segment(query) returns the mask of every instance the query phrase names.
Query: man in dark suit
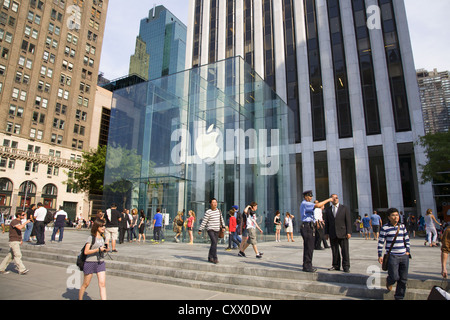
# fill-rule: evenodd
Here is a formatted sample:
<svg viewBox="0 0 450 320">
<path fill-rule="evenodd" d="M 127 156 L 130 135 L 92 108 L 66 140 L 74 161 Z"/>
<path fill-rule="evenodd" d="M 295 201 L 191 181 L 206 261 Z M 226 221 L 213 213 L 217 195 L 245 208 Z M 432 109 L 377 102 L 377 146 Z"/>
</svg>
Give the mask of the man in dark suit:
<svg viewBox="0 0 450 320">
<path fill-rule="evenodd" d="M 343 271 L 347 273 L 350 272 L 349 242 L 352 232 L 352 228 L 350 210 L 345 206 L 339 203 L 339 197 L 334 193 L 331 197 L 332 199 L 330 207 L 326 208 L 324 215 L 325 221 L 325 238 L 330 241 L 332 252 L 332 267 L 328 270 L 332 271 L 336 270 L 340 270 L 341 264 L 341 252 L 342 254 L 342 265 Z"/>
</svg>

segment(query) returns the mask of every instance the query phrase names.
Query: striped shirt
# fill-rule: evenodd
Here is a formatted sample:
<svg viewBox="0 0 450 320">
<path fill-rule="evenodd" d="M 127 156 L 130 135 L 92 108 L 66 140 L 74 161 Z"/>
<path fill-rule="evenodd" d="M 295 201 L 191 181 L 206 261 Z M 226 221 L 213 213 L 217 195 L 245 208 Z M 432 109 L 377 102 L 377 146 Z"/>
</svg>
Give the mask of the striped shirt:
<svg viewBox="0 0 450 320">
<path fill-rule="evenodd" d="M 390 222 L 382 227 L 379 235 L 378 246 L 378 256 L 382 257 L 383 246 L 385 242 L 386 244 L 385 249 L 387 253 L 393 241 L 398 229 L 398 225 L 394 227 Z M 410 241 L 408 233 L 404 225 L 400 224 L 400 230 L 392 250 L 391 253 L 393 255 L 403 255 L 410 252 Z"/>
<path fill-rule="evenodd" d="M 198 231 L 202 231 L 206 226 L 207 230 L 220 231 L 220 227 L 225 225 L 222 215 L 219 209 L 213 210 L 210 209 L 206 211 L 206 212 L 201 225 Z"/>
</svg>

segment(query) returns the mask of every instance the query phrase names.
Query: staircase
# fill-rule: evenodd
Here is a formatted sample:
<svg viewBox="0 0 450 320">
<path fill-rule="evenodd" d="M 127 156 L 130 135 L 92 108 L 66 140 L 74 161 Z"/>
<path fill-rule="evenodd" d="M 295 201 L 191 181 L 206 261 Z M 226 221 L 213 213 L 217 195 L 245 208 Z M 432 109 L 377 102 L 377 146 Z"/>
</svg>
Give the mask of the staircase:
<svg viewBox="0 0 450 320">
<path fill-rule="evenodd" d="M 106 257 L 108 275 L 194 288 L 244 295 L 252 297 L 276 300 L 389 300 L 393 300 L 393 292 L 388 293 L 384 286 L 385 277 L 382 278 L 381 288 L 369 290 L 366 285 L 368 276 L 355 274 L 333 273 L 307 273 L 280 268 L 255 266 L 245 266 L 226 264 L 213 264 L 193 259 L 166 260 L 132 256 L 113 255 L 113 261 Z M 55 246 L 42 246 L 22 245 L 23 261 L 38 263 L 66 268 L 75 264 L 79 251 Z M 409 279 L 406 300 L 427 300 L 432 285 L 441 285 L 439 281 L 429 280 L 425 281 Z M 1 246 L 0 257 L 4 257 L 8 249 L 3 242 Z"/>
</svg>

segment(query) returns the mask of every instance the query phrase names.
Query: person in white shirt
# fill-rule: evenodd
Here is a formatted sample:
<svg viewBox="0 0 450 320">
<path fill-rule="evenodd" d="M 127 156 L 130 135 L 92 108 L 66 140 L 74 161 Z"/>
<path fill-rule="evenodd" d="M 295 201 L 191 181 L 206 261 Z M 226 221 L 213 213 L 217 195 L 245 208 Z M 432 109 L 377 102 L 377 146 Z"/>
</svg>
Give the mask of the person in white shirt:
<svg viewBox="0 0 450 320">
<path fill-rule="evenodd" d="M 258 251 L 257 247 L 256 230 L 257 229 L 259 230 L 261 234 L 263 233 L 262 229 L 261 229 L 256 221 L 256 216 L 257 204 L 256 202 L 252 202 L 251 204 L 244 209 L 244 213 L 248 213 L 247 222 L 248 238 L 247 243 L 243 246 L 242 251 L 237 255 L 241 256 L 245 256 L 245 254 L 243 254 L 248 246 L 251 244 L 256 254 L 256 258 L 261 259 L 263 254 L 263 253 Z"/>
<path fill-rule="evenodd" d="M 323 218 L 323 214 L 324 206 L 322 206 L 322 207 L 314 209 L 314 217 L 316 222 L 315 225 L 316 230 L 315 245 L 315 250 L 323 250 L 326 248 L 330 248 L 324 236 L 324 229 L 325 223 Z M 317 199 L 314 203 L 319 203 Z M 322 247 L 322 242 L 324 247 L 323 249 Z"/>
<path fill-rule="evenodd" d="M 37 241 L 36 245 L 44 245 L 45 243 L 45 227 L 44 220 L 46 216 L 47 212 L 47 210 L 43 205 L 42 203 L 38 203 L 37 206 L 38 208 L 34 211 L 35 224 Z"/>
</svg>

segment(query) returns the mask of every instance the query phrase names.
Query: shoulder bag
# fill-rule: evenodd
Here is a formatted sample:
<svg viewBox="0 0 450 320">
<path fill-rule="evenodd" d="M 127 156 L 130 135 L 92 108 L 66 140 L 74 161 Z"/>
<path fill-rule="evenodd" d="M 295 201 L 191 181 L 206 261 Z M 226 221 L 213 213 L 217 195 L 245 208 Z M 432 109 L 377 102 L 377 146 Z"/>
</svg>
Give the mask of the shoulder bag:
<svg viewBox="0 0 450 320">
<path fill-rule="evenodd" d="M 400 230 L 400 223 L 399 225 L 396 234 L 392 242 L 388 252 L 386 253 L 385 254 L 383 258 L 382 269 L 384 271 L 388 271 L 388 263 L 390 256 L 392 250 L 395 243 Z"/>
</svg>

